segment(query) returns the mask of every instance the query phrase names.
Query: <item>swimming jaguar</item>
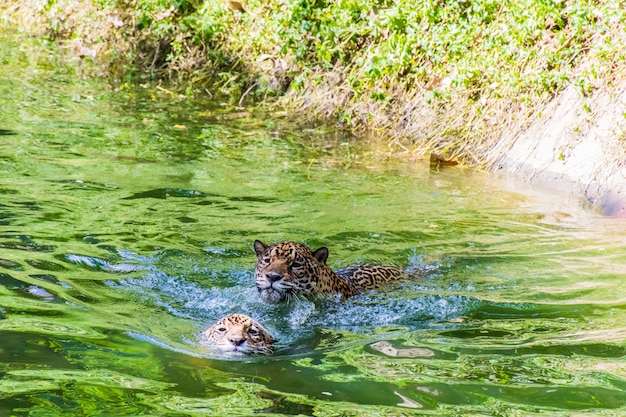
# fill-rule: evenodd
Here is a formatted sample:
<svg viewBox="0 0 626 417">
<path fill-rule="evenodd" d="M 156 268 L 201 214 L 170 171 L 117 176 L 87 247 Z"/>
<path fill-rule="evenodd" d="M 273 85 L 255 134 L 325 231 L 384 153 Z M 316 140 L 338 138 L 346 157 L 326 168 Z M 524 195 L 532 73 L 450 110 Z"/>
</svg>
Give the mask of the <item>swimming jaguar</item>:
<svg viewBox="0 0 626 417">
<path fill-rule="evenodd" d="M 254 247 L 257 257 L 255 272 L 256 286 L 262 298 L 270 302 L 276 302 L 288 300 L 302 296 L 307 297 L 323 293 L 336 294 L 341 294 L 343 298 L 355 295 L 376 287 L 382 283 L 398 279 L 405 275 L 401 269 L 395 267 L 366 264 L 353 266 L 333 272 L 326 263 L 329 253 L 327 247 L 322 247 L 314 251 L 304 244 L 293 242 L 281 242 L 270 245 L 265 244 L 259 240 L 255 240 Z"/>
<path fill-rule="evenodd" d="M 207 342 L 218 351 L 226 353 L 249 354 L 270 354 L 273 350 L 273 345 L 276 341 L 262 325 L 252 318 L 244 314 L 230 314 L 219 319 L 204 332 Z"/>
</svg>

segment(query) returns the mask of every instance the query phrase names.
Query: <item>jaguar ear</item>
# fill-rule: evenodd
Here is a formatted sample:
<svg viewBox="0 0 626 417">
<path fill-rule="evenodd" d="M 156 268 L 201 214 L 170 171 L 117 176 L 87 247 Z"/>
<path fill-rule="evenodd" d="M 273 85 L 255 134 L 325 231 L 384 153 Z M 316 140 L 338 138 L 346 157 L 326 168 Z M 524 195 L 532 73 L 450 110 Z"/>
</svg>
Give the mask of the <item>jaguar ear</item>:
<svg viewBox="0 0 626 417">
<path fill-rule="evenodd" d="M 254 243 L 254 249 L 256 253 L 257 256 L 259 257 L 264 253 L 268 246 L 263 243 L 259 240 L 255 240 Z"/>
<path fill-rule="evenodd" d="M 325 247 L 320 247 L 320 248 L 316 250 L 313 254 L 314 258 L 321 264 L 325 264 L 328 257 L 329 253 L 328 249 Z"/>
</svg>

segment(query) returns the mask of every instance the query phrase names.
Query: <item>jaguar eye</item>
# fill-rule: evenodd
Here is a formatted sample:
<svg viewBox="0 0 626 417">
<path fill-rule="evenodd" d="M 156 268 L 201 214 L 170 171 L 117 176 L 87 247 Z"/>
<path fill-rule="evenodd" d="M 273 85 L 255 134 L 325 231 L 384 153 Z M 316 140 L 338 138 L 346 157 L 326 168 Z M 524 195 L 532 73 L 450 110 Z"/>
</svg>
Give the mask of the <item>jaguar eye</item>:
<svg viewBox="0 0 626 417">
<path fill-rule="evenodd" d="M 221 326 L 216 329 L 216 331 L 219 333 L 224 333 L 228 330 L 227 329 L 225 326 Z"/>
<path fill-rule="evenodd" d="M 291 266 L 294 268 L 298 269 L 303 267 L 304 266 L 301 260 L 295 259 L 297 260 L 294 260 Z"/>
<path fill-rule="evenodd" d="M 268 256 L 263 256 L 265 257 L 261 258 L 260 262 L 264 264 L 269 264 L 270 262 L 270 257 Z"/>
<path fill-rule="evenodd" d="M 250 328 L 248 331 L 248 335 L 249 334 L 253 336 L 255 336 L 259 334 L 259 331 L 258 330 L 254 328 Z"/>
</svg>

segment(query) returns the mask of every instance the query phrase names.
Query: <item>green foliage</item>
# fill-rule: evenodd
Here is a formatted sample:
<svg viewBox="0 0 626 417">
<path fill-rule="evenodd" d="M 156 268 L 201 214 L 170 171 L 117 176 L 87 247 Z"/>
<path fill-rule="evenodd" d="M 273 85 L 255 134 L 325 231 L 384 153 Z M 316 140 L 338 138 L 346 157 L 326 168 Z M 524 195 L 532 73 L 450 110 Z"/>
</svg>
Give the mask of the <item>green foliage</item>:
<svg viewBox="0 0 626 417">
<path fill-rule="evenodd" d="M 624 22 L 626 18 L 622 0 L 589 0 L 584 2 L 543 0 L 420 0 L 243 0 L 246 12 L 231 9 L 226 0 L 95 0 L 104 7 L 116 8 L 132 17 L 133 27 L 123 28 L 139 39 L 127 65 L 130 74 L 181 73 L 180 79 L 202 84 L 217 83 L 237 101 L 243 93 L 260 98 L 282 93 L 289 87 L 297 91 L 308 91 L 313 86 L 326 83 L 329 71 L 340 74 L 338 85 L 351 90 L 352 100 L 367 99 L 386 105 L 392 104 L 394 93 L 421 91 L 425 99 L 431 102 L 460 95 L 476 101 L 482 98 L 516 98 L 525 101 L 555 93 L 573 82 L 585 96 L 591 94 L 598 79 L 613 63 L 625 58 Z M 283 68 L 278 85 L 262 77 L 276 72 L 278 60 L 287 63 L 288 70 Z M 60 5 L 60 0 L 48 0 L 48 8 Z M 586 60 L 592 62 L 581 71 L 580 64 Z M 275 67 L 262 66 L 271 60 Z"/>
<path fill-rule="evenodd" d="M 363 24 L 369 20 L 368 10 L 372 7 L 378 7 L 378 2 L 362 4 L 354 0 L 333 2 L 326 0 L 300 0 L 293 5 L 289 11 L 279 17 L 279 36 L 284 41 L 281 51 L 284 55 L 291 56 L 302 62 L 308 62 L 325 67 L 330 68 L 338 62 L 348 65 L 357 52 L 364 48 L 372 40 L 368 28 Z"/>
<path fill-rule="evenodd" d="M 377 0 L 346 1 L 300 0 L 279 16 L 282 53 L 305 67 L 331 68 L 339 64 L 356 67 L 360 71 L 353 71 L 350 83 L 357 91 L 370 89 L 382 83 L 388 87 L 406 84 L 436 85 L 438 80 L 445 79 L 444 88 L 479 92 L 492 91 L 497 94 L 502 87 L 513 88 L 520 93 L 541 94 L 545 92 L 553 93 L 572 80 L 570 70 L 588 51 L 591 38 L 596 32 L 609 30 L 613 21 L 621 19 L 623 13 L 616 2 L 559 2 L 540 0 L 502 1 L 486 0 L 428 1 L 415 2 L 408 0 L 389 2 Z"/>
</svg>

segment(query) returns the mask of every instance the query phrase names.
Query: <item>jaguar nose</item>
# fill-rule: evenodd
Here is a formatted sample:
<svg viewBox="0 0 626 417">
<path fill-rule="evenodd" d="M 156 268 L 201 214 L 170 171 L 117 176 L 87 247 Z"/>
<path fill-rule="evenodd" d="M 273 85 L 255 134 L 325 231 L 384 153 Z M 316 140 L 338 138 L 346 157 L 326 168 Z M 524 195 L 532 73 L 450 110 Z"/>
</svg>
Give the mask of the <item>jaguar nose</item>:
<svg viewBox="0 0 626 417">
<path fill-rule="evenodd" d="M 266 277 L 272 282 L 275 282 L 283 278 L 283 276 L 279 273 L 274 271 L 270 271 L 266 273 Z"/>
<path fill-rule="evenodd" d="M 245 342 L 245 338 L 238 336 L 232 336 L 234 337 L 230 337 L 229 340 L 234 346 L 240 346 Z"/>
</svg>

